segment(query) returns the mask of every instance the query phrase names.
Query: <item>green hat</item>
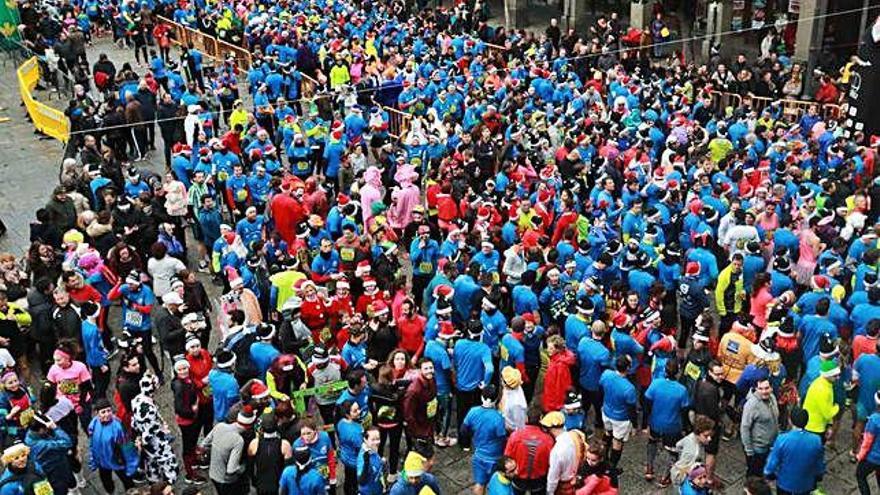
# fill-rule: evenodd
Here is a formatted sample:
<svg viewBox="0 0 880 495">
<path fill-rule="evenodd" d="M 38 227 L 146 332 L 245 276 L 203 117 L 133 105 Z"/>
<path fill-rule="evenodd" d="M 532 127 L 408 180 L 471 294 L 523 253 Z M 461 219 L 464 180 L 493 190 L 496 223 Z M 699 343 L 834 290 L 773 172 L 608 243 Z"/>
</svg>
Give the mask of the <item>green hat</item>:
<svg viewBox="0 0 880 495">
<path fill-rule="evenodd" d="M 841 371 L 836 361 L 832 360 L 823 360 L 820 364 L 821 377 L 830 378 L 835 377 L 839 375 Z"/>
</svg>

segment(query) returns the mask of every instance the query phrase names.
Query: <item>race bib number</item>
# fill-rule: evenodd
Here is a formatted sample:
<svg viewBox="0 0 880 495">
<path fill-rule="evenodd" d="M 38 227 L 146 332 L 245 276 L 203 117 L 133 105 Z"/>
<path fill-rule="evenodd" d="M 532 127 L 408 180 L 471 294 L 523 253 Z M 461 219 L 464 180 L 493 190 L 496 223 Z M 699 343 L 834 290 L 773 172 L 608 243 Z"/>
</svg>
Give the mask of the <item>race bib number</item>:
<svg viewBox="0 0 880 495">
<path fill-rule="evenodd" d="M 421 262 L 419 265 L 419 270 L 423 273 L 428 274 L 426 273 L 431 273 L 433 270 L 433 264 L 430 262 Z"/>
<path fill-rule="evenodd" d="M 46 480 L 37 482 L 33 486 L 33 491 L 34 495 L 53 495 L 54 492 L 51 486 Z"/>
<path fill-rule="evenodd" d="M 353 248 L 347 247 L 343 247 L 340 251 L 340 258 L 346 262 L 350 262 L 354 260 L 355 256 L 355 252 Z"/>
<path fill-rule="evenodd" d="M 699 380 L 702 373 L 700 368 L 695 364 L 689 361 L 686 366 L 684 371 L 686 376 L 688 376 L 691 380 L 695 381 Z"/>
<path fill-rule="evenodd" d="M 296 163 L 296 166 L 297 170 L 302 171 L 308 171 L 309 169 L 309 163 L 304 161 L 300 161 Z"/>
<path fill-rule="evenodd" d="M 435 417 L 438 409 L 438 399 L 434 398 L 426 404 L 426 414 L 428 419 L 431 419 Z"/>
<path fill-rule="evenodd" d="M 242 202 L 246 200 L 247 198 L 247 191 L 244 189 L 239 189 L 236 193 L 236 197 L 237 201 Z"/>
<path fill-rule="evenodd" d="M 61 380 L 58 384 L 57 388 L 59 392 L 65 395 L 72 396 L 78 395 L 80 390 L 78 382 L 73 380 Z"/>
<path fill-rule="evenodd" d="M 143 316 L 141 313 L 134 310 L 126 311 L 126 314 L 124 322 L 125 326 L 132 327 L 140 327 L 143 323 Z"/>
</svg>

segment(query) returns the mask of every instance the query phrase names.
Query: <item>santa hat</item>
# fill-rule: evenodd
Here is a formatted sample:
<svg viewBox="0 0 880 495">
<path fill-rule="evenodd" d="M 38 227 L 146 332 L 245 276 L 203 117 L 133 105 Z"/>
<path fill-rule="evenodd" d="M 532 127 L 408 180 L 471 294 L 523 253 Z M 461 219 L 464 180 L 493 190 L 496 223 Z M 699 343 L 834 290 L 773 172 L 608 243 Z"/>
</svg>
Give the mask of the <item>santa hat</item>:
<svg viewBox="0 0 880 495">
<path fill-rule="evenodd" d="M 630 324 L 631 320 L 629 315 L 621 312 L 615 315 L 612 320 L 612 323 L 615 328 L 622 329 L 626 327 Z"/>
<path fill-rule="evenodd" d="M 365 276 L 363 279 L 363 285 L 365 288 L 370 287 L 376 287 L 377 282 L 376 282 L 375 278 L 369 276 Z"/>
<path fill-rule="evenodd" d="M 347 279 L 343 278 L 336 282 L 336 290 L 343 289 L 350 289 L 350 285 Z"/>
<path fill-rule="evenodd" d="M 443 298 L 448 300 L 452 298 L 454 294 L 454 288 L 446 284 L 441 284 L 434 288 L 433 295 L 435 299 Z"/>
<path fill-rule="evenodd" d="M 256 416 L 253 409 L 250 405 L 245 405 L 239 412 L 236 419 L 237 423 L 244 426 L 252 426 L 256 420 Z M 266 393 L 268 396 L 268 389 L 266 389 Z M 265 388 L 265 385 L 262 386 Z"/>
<path fill-rule="evenodd" d="M 269 389 L 264 383 L 259 380 L 255 380 L 251 384 L 249 388 L 250 393 L 252 398 L 257 399 L 261 399 L 269 397 Z"/>
<path fill-rule="evenodd" d="M 814 275 L 811 279 L 811 285 L 814 290 L 818 290 L 827 291 L 830 285 L 830 282 L 828 278 L 822 275 Z"/>
<path fill-rule="evenodd" d="M 369 260 L 363 260 L 358 262 L 355 269 L 355 276 L 362 277 L 366 274 L 371 273 L 371 266 Z"/>
<path fill-rule="evenodd" d="M 370 312 L 374 317 L 389 313 L 388 305 L 382 300 L 377 300 L 370 304 Z"/>
<path fill-rule="evenodd" d="M 442 321 L 438 323 L 438 337 L 441 339 L 450 339 L 455 337 L 459 334 L 455 329 L 453 323 L 450 321 Z"/>
</svg>

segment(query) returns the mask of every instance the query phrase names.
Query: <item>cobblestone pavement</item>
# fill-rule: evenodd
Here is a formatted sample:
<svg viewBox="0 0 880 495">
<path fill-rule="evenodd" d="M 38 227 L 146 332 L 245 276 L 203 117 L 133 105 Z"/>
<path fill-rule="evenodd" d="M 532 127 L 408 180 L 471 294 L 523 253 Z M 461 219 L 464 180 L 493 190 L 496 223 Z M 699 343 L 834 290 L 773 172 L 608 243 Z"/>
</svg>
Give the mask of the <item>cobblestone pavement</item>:
<svg viewBox="0 0 880 495">
<path fill-rule="evenodd" d="M 43 205 L 56 185 L 63 151 L 61 145 L 53 140 L 42 140 L 34 134 L 30 124 L 24 117 L 24 108 L 20 107 L 14 61 L 4 58 L 0 62 L 0 108 L 0 117 L 10 117 L 11 121 L 0 124 L 0 215 L 8 228 L 8 233 L 0 239 L 0 250 L 22 254 L 28 245 L 28 226 L 36 209 Z M 854 466 L 847 460 L 846 451 L 850 444 L 849 431 L 850 417 L 847 413 L 836 444 L 825 451 L 830 472 L 823 482 L 826 492 L 833 495 L 857 493 L 854 475 Z M 449 449 L 437 449 L 437 460 L 433 471 L 438 476 L 444 494 L 462 494 L 469 490 L 471 477 L 470 456 L 456 447 Z M 636 435 L 626 446 L 621 464 L 624 473 L 621 480 L 621 494 L 672 494 L 673 490 L 660 490 L 642 480 L 645 458 L 645 435 Z M 739 441 L 723 442 L 718 464 L 718 473 L 727 485 L 726 494 L 742 494 L 743 475 L 746 469 L 744 457 Z M 95 60 L 99 52 L 105 52 L 120 66 L 123 61 L 133 62 L 133 54 L 100 40 L 96 47 L 90 49 L 90 60 Z M 177 435 L 177 429 L 173 422 L 172 402 L 168 386 L 161 388 L 158 401 L 171 428 Z M 96 476 L 88 472 L 89 484 L 84 493 L 104 493 Z M 161 155 L 154 152 L 154 159 L 137 165 L 155 170 L 162 169 Z M 49 93 L 41 93 L 41 98 L 63 107 L 63 99 Z M 214 297 L 219 295 L 215 286 L 205 279 L 207 287 Z M 80 452 L 87 456 L 84 446 L 88 440 L 82 435 Z M 213 493 L 213 487 L 205 485 L 204 493 Z M 170 363 L 166 363 L 166 375 L 171 373 Z M 114 315 L 117 322 L 119 318 L 117 309 Z M 113 362 L 114 372 L 119 363 Z M 183 487 L 182 480 L 177 488 Z"/>
</svg>

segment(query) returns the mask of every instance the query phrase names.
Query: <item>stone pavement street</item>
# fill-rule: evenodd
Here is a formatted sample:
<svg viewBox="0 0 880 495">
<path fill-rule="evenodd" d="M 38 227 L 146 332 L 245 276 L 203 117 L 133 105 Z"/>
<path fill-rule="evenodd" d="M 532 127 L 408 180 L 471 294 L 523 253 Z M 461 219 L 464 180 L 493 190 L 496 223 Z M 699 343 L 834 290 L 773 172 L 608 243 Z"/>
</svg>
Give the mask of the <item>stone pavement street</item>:
<svg viewBox="0 0 880 495">
<path fill-rule="evenodd" d="M 0 252 L 7 251 L 20 255 L 28 248 L 28 225 L 37 209 L 43 205 L 58 182 L 58 174 L 63 152 L 61 145 L 53 140 L 41 140 L 35 135 L 20 106 L 14 62 L 4 57 L 0 77 L 0 117 L 10 117 L 11 121 L 0 124 L 0 216 L 9 228 L 8 233 L 0 239 Z M 823 482 L 826 492 L 833 495 L 857 493 L 854 475 L 854 465 L 850 464 L 846 455 L 850 442 L 849 434 L 851 421 L 848 413 L 843 421 L 836 447 L 827 448 L 828 474 Z M 454 447 L 450 449 L 438 449 L 437 461 L 433 471 L 439 477 L 444 494 L 464 494 L 469 490 L 471 477 L 469 455 Z M 642 480 L 645 456 L 645 436 L 639 434 L 626 445 L 621 466 L 624 472 L 621 482 L 621 494 L 646 494 L 678 493 L 671 489 L 662 491 Z M 723 442 L 717 470 L 728 487 L 723 493 L 741 495 L 745 460 L 738 439 L 730 442 Z M 118 48 L 102 39 L 89 53 L 90 60 L 95 60 L 100 52 L 106 52 L 119 67 L 125 60 L 134 63 L 132 52 Z M 157 399 L 174 434 L 179 437 L 177 428 L 174 424 L 169 388 L 164 386 Z M 97 477 L 88 472 L 89 485 L 83 493 L 94 494 L 103 492 Z M 137 165 L 159 171 L 162 167 L 161 156 L 154 153 L 155 159 Z M 87 439 L 81 435 L 80 454 L 85 456 Z M 206 286 L 215 298 L 218 294 L 215 286 L 206 280 Z M 60 108 L 64 106 L 64 101 L 56 96 L 51 101 Z M 204 484 L 204 493 L 213 493 L 213 487 Z M 166 376 L 171 374 L 170 363 L 166 363 Z M 50 93 L 42 93 L 41 98 L 45 99 Z M 119 317 L 117 309 L 114 315 L 117 322 Z M 115 361 L 113 371 L 119 365 Z M 177 488 L 184 486 L 181 480 Z M 157 148 L 162 149 L 158 141 Z"/>
</svg>

